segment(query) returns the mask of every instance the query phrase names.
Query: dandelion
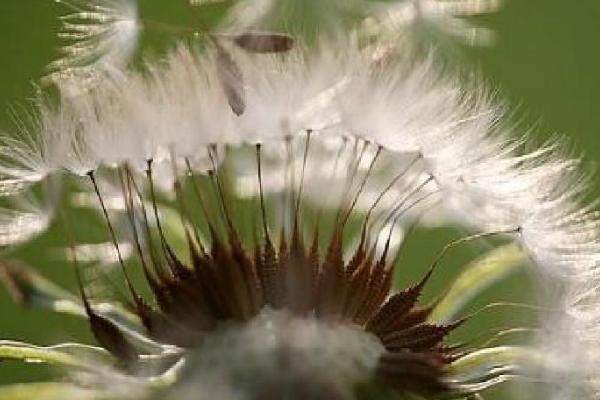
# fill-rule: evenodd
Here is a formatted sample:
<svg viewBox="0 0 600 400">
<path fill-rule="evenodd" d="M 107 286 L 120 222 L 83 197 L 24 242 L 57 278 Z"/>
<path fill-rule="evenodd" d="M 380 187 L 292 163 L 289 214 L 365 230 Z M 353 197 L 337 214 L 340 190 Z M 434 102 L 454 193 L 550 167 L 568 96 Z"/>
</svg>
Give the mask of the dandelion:
<svg viewBox="0 0 600 400">
<path fill-rule="evenodd" d="M 418 60 L 392 53 L 382 58 L 351 40 L 333 43 L 329 37 L 311 48 L 280 34 L 256 31 L 240 34 L 212 34 L 204 53 L 181 43 L 161 62 L 148 61 L 143 72 L 119 68 L 119 75 L 103 74 L 102 84 L 90 88 L 83 78 L 78 97 L 62 96 L 56 108 L 41 102 L 32 124 L 21 124 L 21 134 L 2 139 L 0 170 L 8 185 L 15 180 L 38 185 L 57 175 L 71 175 L 86 187 L 71 202 L 89 209 L 91 195 L 105 233 L 104 243 L 88 243 L 74 227 L 80 222 L 60 208 L 67 257 L 73 262 L 79 286 L 77 296 L 53 284 L 29 268 L 7 259 L 0 273 L 16 301 L 86 318 L 98 345 L 70 343 L 46 347 L 11 341 L 0 341 L 0 357 L 65 366 L 64 382 L 0 387 L 0 397 L 102 398 L 355 399 L 387 397 L 479 399 L 489 388 L 509 380 L 534 380 L 554 395 L 593 399 L 598 397 L 597 354 L 589 351 L 597 342 L 595 272 L 599 252 L 596 212 L 578 204 L 586 186 L 576 169 L 577 162 L 561 155 L 558 141 L 528 152 L 525 137 L 515 137 L 493 95 L 440 74 L 433 58 Z M 458 224 L 474 234 L 446 244 L 421 271 L 419 280 L 396 291 L 393 278 L 401 263 L 412 229 L 424 221 Z M 555 297 L 539 295 L 545 307 L 491 303 L 470 314 L 463 309 L 471 299 L 524 264 L 530 264 Z M 481 315 L 501 305 L 533 309 L 540 312 L 540 325 L 498 330 L 473 343 L 458 343 L 452 335 Z M 433 302 L 424 301 L 423 292 L 457 246 L 486 239 L 500 239 L 502 244 L 476 259 Z M 512 333 L 532 333 L 527 341 L 495 346 L 494 342 Z M 569 357 L 561 354 L 563 338 L 570 337 Z"/>
</svg>

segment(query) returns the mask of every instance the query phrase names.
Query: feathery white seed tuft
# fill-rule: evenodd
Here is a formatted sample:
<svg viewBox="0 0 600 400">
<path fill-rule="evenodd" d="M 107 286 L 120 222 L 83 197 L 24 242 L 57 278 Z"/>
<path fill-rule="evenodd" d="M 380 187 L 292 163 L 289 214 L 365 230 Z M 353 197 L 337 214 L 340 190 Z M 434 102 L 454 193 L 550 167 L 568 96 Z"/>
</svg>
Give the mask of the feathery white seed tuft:
<svg viewBox="0 0 600 400">
<path fill-rule="evenodd" d="M 68 43 L 60 49 L 62 56 L 49 65 L 50 75 L 46 78 L 57 85 L 65 95 L 73 96 L 96 86 L 103 77 L 108 76 L 117 77 L 122 74 L 122 70 L 128 63 L 136 49 L 141 25 L 138 19 L 137 0 L 55 0 L 55 2 L 65 6 L 70 12 L 61 17 L 62 27 L 59 37 Z"/>
</svg>

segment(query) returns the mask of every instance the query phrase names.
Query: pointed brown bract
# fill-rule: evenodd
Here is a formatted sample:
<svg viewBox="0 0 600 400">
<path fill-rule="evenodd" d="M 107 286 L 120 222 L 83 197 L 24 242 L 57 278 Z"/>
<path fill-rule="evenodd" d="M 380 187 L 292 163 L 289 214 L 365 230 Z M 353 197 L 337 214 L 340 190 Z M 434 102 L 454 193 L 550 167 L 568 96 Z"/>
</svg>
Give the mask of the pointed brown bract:
<svg viewBox="0 0 600 400">
<path fill-rule="evenodd" d="M 399 293 L 392 295 L 367 324 L 366 329 L 379 336 L 383 335 L 391 330 L 400 322 L 408 316 L 410 311 L 413 309 L 427 281 L 431 275 L 431 270 L 420 283 Z"/>
<path fill-rule="evenodd" d="M 258 261 L 257 269 L 259 278 L 261 285 L 265 303 L 274 308 L 279 308 L 281 305 L 283 296 L 282 291 L 282 280 L 279 261 L 277 253 L 270 239 L 268 237 L 263 247 L 260 251 L 259 256 L 254 258 Z"/>
<path fill-rule="evenodd" d="M 185 347 L 191 347 L 199 344 L 200 338 L 176 322 L 170 319 L 162 313 L 153 309 L 144 302 L 137 304 L 136 309 L 137 313 L 148 332 L 150 337 L 158 341 L 169 344 Z"/>
<path fill-rule="evenodd" d="M 362 265 L 367 255 L 365 248 L 366 232 L 364 228 L 361 234 L 361 239 L 359 245 L 358 245 L 354 255 L 346 268 L 346 273 L 349 280 L 356 270 L 358 268 Z"/>
<path fill-rule="evenodd" d="M 314 306 L 315 300 L 314 296 L 316 275 L 313 274 L 307 251 L 300 236 L 297 226 L 293 230 L 291 245 L 284 270 L 284 292 L 285 300 L 284 305 L 294 313 L 300 315 L 306 315 Z"/>
<path fill-rule="evenodd" d="M 99 344 L 107 350 L 127 366 L 136 362 L 139 355 L 136 349 L 123 335 L 121 331 L 114 323 L 90 310 L 88 310 L 88 319 L 93 333 Z"/>
<path fill-rule="evenodd" d="M 336 320 L 342 316 L 347 287 L 344 264 L 342 253 L 342 235 L 341 228 L 338 227 L 334 232 L 324 261 L 320 270 L 317 302 L 315 311 L 317 317 L 330 320 Z"/>
<path fill-rule="evenodd" d="M 366 326 L 367 330 L 379 336 L 387 332 L 396 321 L 403 319 L 414 306 L 421 291 L 419 287 L 417 286 L 393 295 L 378 311 L 373 318 L 370 319 Z"/>
<path fill-rule="evenodd" d="M 458 323 L 440 326 L 426 323 L 422 323 L 399 331 L 395 331 L 387 334 L 381 338 L 384 345 L 388 350 L 397 351 L 408 349 L 414 351 L 424 351 L 433 348 L 441 343 L 444 337 L 447 335 L 459 325 Z"/>
<path fill-rule="evenodd" d="M 246 299 L 247 317 L 251 317 L 257 313 L 258 313 L 261 307 L 261 303 L 258 278 L 256 272 L 255 266 L 243 246 L 237 233 L 232 233 L 230 240 L 232 257 L 241 271 L 241 277 L 245 290 Z"/>
<path fill-rule="evenodd" d="M 367 292 L 371 276 L 371 272 L 374 255 L 374 249 L 361 263 L 351 276 L 348 285 L 348 291 L 349 295 L 347 297 L 344 312 L 345 317 L 355 323 L 360 323 L 359 314 L 361 307 L 366 301 Z"/>
<path fill-rule="evenodd" d="M 92 332 L 99 344 L 103 347 L 122 363 L 126 368 L 137 362 L 139 354 L 137 350 L 128 340 L 117 326 L 111 321 L 95 312 L 91 306 L 82 285 L 81 278 L 77 269 L 77 277 L 84 308 L 87 315 Z"/>
<path fill-rule="evenodd" d="M 385 269 L 385 261 L 383 255 L 377 262 L 369 266 L 370 272 L 365 294 L 364 299 L 358 310 L 355 320 L 358 323 L 362 325 L 366 323 L 370 318 L 378 309 L 381 304 L 382 293 L 384 290 L 386 278 Z"/>
<path fill-rule="evenodd" d="M 440 393 L 447 389 L 446 385 L 439 380 L 440 375 L 440 371 L 444 364 L 434 354 L 422 353 L 415 353 L 410 351 L 388 352 L 380 358 L 375 374 L 377 381 L 402 393 L 409 392 L 413 392 L 426 395 L 433 395 Z"/>
</svg>

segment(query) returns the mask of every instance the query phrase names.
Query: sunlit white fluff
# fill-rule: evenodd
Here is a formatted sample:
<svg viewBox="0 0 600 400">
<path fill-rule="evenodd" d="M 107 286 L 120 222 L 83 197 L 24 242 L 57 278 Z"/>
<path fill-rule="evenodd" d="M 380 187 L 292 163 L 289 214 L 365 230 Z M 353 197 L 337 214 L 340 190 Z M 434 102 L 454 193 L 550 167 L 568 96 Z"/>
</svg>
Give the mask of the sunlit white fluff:
<svg viewBox="0 0 600 400">
<path fill-rule="evenodd" d="M 58 35 L 68 43 L 61 49 L 61 57 L 52 63 L 49 67 L 51 73 L 48 78 L 58 84 L 65 93 L 74 94 L 95 86 L 104 75 L 120 76 L 123 67 L 129 62 L 135 51 L 141 26 L 138 20 L 137 0 L 54 0 L 58 3 L 65 6 L 70 12 L 61 17 L 62 25 L 62 31 Z"/>
<path fill-rule="evenodd" d="M 76 117 L 71 113 L 64 112 L 46 104 L 40 100 L 36 113 L 29 116 L 15 119 L 16 128 L 14 132 L 0 136 L 0 172 L 5 182 L 15 182 L 32 183 L 40 181 L 59 168 L 64 161 L 68 151 L 69 135 L 73 134 L 72 130 L 77 124 Z"/>
<path fill-rule="evenodd" d="M 239 140 L 234 118 L 217 74 L 220 66 L 214 63 L 212 56 L 205 59 L 184 46 L 180 46 L 168 59 L 166 67 L 154 66 L 150 65 L 150 78 L 145 83 L 145 92 L 154 108 L 153 113 L 148 121 L 152 125 L 144 131 L 153 135 L 153 139 L 158 149 L 154 155 L 155 159 L 161 152 L 174 153 L 198 163 L 198 166 L 207 166 L 206 147 L 211 144 L 234 143 Z M 179 127 L 173 131 L 173 126 Z"/>
<path fill-rule="evenodd" d="M 11 205 L 0 208 L 0 246 L 17 245 L 31 240 L 47 230 L 49 227 L 54 215 L 54 208 L 53 199 L 49 198 L 41 200 L 30 197 L 19 197 L 12 200 Z"/>
<path fill-rule="evenodd" d="M 314 131 L 324 137 L 359 137 L 379 145 L 403 158 L 420 155 L 424 162 L 418 167 L 424 176 L 432 176 L 448 210 L 462 223 L 485 230 L 520 229 L 522 242 L 536 254 L 545 255 L 538 261 L 559 273 L 582 272 L 568 252 L 570 238 L 594 255 L 593 231 L 580 213 L 577 201 L 582 186 L 574 185 L 576 162 L 559 157 L 556 144 L 531 152 L 525 152 L 523 138 L 514 137 L 510 128 L 499 123 L 503 112 L 489 96 L 441 77 L 430 60 L 412 64 L 406 61 L 382 66 L 352 50 L 338 55 L 325 46 L 320 54 L 297 53 L 285 56 L 260 56 L 234 55 L 244 75 L 247 109 L 237 117 L 228 106 L 226 96 L 216 75 L 217 64 L 181 47 L 169 57 L 165 66 L 149 66 L 149 74 L 131 73 L 117 85 L 106 85 L 74 102 L 66 99 L 58 112 L 42 112 L 35 136 L 51 143 L 57 131 L 68 137 L 68 145 L 58 145 L 62 159 L 43 163 L 31 162 L 27 151 L 18 151 L 6 163 L 2 169 L 12 178 L 27 176 L 22 170 L 48 170 L 63 167 L 82 175 L 104 164 L 110 166 L 126 162 L 143 167 L 147 160 L 169 160 L 173 154 L 180 158 L 206 155 L 209 145 L 281 140 Z M 30 148 L 18 141 L 6 148 Z M 21 164 L 34 167 L 18 168 Z"/>
<path fill-rule="evenodd" d="M 340 55 L 338 50 L 327 47 L 315 55 L 295 54 L 285 57 L 268 57 L 251 60 L 241 59 L 241 67 L 245 74 L 247 101 L 247 110 L 239 119 L 240 137 L 246 140 L 262 140 L 270 138 L 283 138 L 296 135 L 307 130 L 319 130 L 338 125 L 340 118 L 339 112 L 334 103 L 347 84 L 353 66 L 352 61 L 353 53 L 349 51 L 350 57 Z"/>
<path fill-rule="evenodd" d="M 576 162 L 560 158 L 554 145 L 532 152 L 525 152 L 522 138 L 515 138 L 508 127 L 499 124 L 503 112 L 489 96 L 440 76 L 431 60 L 415 63 L 402 61 L 381 66 L 351 48 L 345 54 L 334 53 L 326 45 L 319 54 L 307 53 L 301 50 L 287 56 L 251 56 L 232 53 L 244 76 L 246 111 L 237 117 L 229 107 L 216 72 L 219 65 L 210 57 L 202 59 L 192 51 L 181 47 L 171 54 L 163 66 L 149 65 L 149 73 L 131 73 L 117 83 L 107 84 L 73 101 L 66 98 L 58 111 L 42 108 L 39 122 L 29 134 L 36 146 L 10 139 L 5 149 L 7 160 L 1 167 L 10 178 L 34 177 L 63 168 L 84 176 L 101 165 L 113 166 L 128 163 L 143 169 L 147 160 L 169 161 L 173 155 L 178 159 L 199 157 L 205 161 L 208 147 L 214 144 L 236 144 L 242 142 L 269 142 L 314 132 L 322 138 L 342 136 L 360 138 L 381 146 L 404 160 L 419 155 L 423 160 L 414 172 L 432 178 L 447 210 L 463 224 L 485 230 L 520 229 L 522 242 L 536 254 L 545 255 L 541 263 L 559 273 L 582 272 L 568 255 L 568 239 L 585 242 L 577 246 L 596 251 L 594 244 L 584 241 L 593 233 L 579 234 L 588 224 L 576 224 L 581 218 L 570 218 L 569 214 L 578 212 L 577 199 L 581 190 L 572 184 Z M 326 152 L 328 142 L 319 139 Z M 37 148 L 31 155 L 26 149 Z"/>
</svg>

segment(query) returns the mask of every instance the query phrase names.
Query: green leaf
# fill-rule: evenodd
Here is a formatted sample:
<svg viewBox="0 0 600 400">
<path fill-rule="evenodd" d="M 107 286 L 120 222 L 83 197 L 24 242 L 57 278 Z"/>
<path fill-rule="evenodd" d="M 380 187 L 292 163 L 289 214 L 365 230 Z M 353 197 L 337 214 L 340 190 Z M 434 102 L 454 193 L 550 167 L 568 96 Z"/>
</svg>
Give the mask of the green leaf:
<svg viewBox="0 0 600 400">
<path fill-rule="evenodd" d="M 116 400 L 112 395 L 94 390 L 82 388 L 69 383 L 53 382 L 44 382 L 42 383 L 31 383 L 0 386 L 0 400 L 64 400 L 68 399 L 87 400 Z"/>
<path fill-rule="evenodd" d="M 9 341 L 0 341 L 0 359 L 6 359 L 17 360 L 30 363 L 45 363 L 65 367 L 93 370 L 99 368 L 102 364 L 98 363 L 104 357 L 108 356 L 102 349 L 91 346 L 80 345 L 76 344 L 65 344 L 54 346 L 43 347 L 21 342 Z M 85 347 L 85 357 L 82 351 Z M 76 350 L 80 350 L 78 354 Z"/>
<path fill-rule="evenodd" d="M 454 282 L 447 293 L 433 310 L 429 320 L 433 322 L 441 323 L 451 321 L 463 307 L 478 295 L 491 286 L 515 271 L 527 262 L 527 258 L 523 251 L 514 244 L 510 244 L 496 248 L 468 265 L 465 269 Z"/>
</svg>

